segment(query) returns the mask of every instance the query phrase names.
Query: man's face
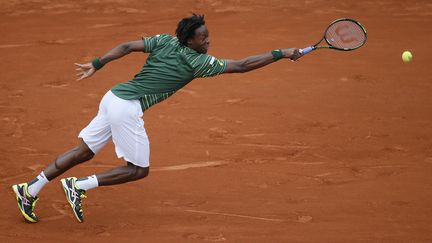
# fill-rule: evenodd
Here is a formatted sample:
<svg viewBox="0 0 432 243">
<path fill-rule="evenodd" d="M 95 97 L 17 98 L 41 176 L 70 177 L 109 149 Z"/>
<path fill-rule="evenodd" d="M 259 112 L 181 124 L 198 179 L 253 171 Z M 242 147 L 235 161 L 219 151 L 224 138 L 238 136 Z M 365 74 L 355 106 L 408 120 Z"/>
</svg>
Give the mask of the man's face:
<svg viewBox="0 0 432 243">
<path fill-rule="evenodd" d="M 203 54 L 207 53 L 210 43 L 209 37 L 209 33 L 206 26 L 204 25 L 201 26 L 195 30 L 195 36 L 189 39 L 188 42 L 188 47 L 192 48 L 193 49 L 199 53 L 203 53 Z"/>
</svg>

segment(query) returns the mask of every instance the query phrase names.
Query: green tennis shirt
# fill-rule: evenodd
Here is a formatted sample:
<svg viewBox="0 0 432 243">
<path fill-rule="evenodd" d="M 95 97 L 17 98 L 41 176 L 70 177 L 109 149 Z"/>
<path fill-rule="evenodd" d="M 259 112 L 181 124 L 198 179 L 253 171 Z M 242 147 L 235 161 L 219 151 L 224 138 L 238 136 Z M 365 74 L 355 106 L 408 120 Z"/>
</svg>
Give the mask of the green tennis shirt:
<svg viewBox="0 0 432 243">
<path fill-rule="evenodd" d="M 140 100 L 141 106 L 144 111 L 153 105 L 158 103 L 168 98 L 195 78 L 215 76 L 224 72 L 228 61 L 219 59 L 207 54 L 199 53 L 188 47 L 180 45 L 178 38 L 165 34 L 155 36 L 143 38 L 144 44 L 144 52 L 150 53 L 141 71 L 130 81 L 116 85 L 111 90 L 115 95 L 123 99 L 129 100 L 136 99 Z"/>
</svg>

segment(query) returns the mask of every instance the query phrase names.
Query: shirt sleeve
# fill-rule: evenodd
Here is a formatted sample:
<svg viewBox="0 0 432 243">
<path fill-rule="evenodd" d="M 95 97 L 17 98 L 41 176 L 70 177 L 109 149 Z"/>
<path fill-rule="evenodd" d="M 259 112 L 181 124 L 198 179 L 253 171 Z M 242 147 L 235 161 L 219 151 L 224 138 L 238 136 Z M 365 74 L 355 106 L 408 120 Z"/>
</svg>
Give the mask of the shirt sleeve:
<svg viewBox="0 0 432 243">
<path fill-rule="evenodd" d="M 157 47 L 166 42 L 169 41 L 170 37 L 169 35 L 165 34 L 159 34 L 154 36 L 148 37 L 144 37 L 142 38 L 144 42 L 144 51 L 142 52 L 149 53 L 150 53 L 157 48 Z"/>
<path fill-rule="evenodd" d="M 200 54 L 196 59 L 194 65 L 193 63 L 194 71 L 194 78 L 205 77 L 210 77 L 221 74 L 225 71 L 227 65 L 227 61 L 222 59 L 218 59 L 213 56 L 206 54 Z"/>
</svg>

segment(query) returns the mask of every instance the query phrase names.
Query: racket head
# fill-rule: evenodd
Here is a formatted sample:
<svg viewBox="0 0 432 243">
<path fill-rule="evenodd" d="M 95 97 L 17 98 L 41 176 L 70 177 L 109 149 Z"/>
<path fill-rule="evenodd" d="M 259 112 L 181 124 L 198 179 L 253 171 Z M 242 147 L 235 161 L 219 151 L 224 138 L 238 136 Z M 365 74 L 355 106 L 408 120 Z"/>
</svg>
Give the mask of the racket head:
<svg viewBox="0 0 432 243">
<path fill-rule="evenodd" d="M 349 51 L 354 50 L 359 48 L 365 44 L 367 39 L 367 33 L 365 28 L 357 21 L 352 19 L 346 18 L 342 18 L 334 21 L 328 26 L 324 34 L 324 39 L 329 46 L 328 48 L 345 51 Z"/>
</svg>

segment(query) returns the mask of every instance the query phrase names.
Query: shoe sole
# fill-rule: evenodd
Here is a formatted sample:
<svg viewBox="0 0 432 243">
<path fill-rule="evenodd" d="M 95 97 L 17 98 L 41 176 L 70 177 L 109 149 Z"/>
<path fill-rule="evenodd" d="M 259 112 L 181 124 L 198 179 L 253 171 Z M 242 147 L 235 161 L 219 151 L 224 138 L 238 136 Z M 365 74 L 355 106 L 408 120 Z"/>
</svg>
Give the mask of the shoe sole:
<svg viewBox="0 0 432 243">
<path fill-rule="evenodd" d="M 78 222 L 82 223 L 83 222 L 76 213 L 74 209 L 74 205 L 70 200 L 69 196 L 68 195 L 68 189 L 67 189 L 68 187 L 65 179 L 63 179 L 59 180 L 61 181 L 63 190 L 65 193 L 66 198 L 70 205 L 72 209 L 73 213 L 78 221 Z"/>
<path fill-rule="evenodd" d="M 38 221 L 30 217 L 23 211 L 19 202 L 20 198 L 19 194 L 18 187 L 17 185 L 13 185 L 12 188 L 15 193 L 17 204 L 20 211 L 26 220 L 31 223 L 35 223 L 38 222 Z"/>
</svg>

